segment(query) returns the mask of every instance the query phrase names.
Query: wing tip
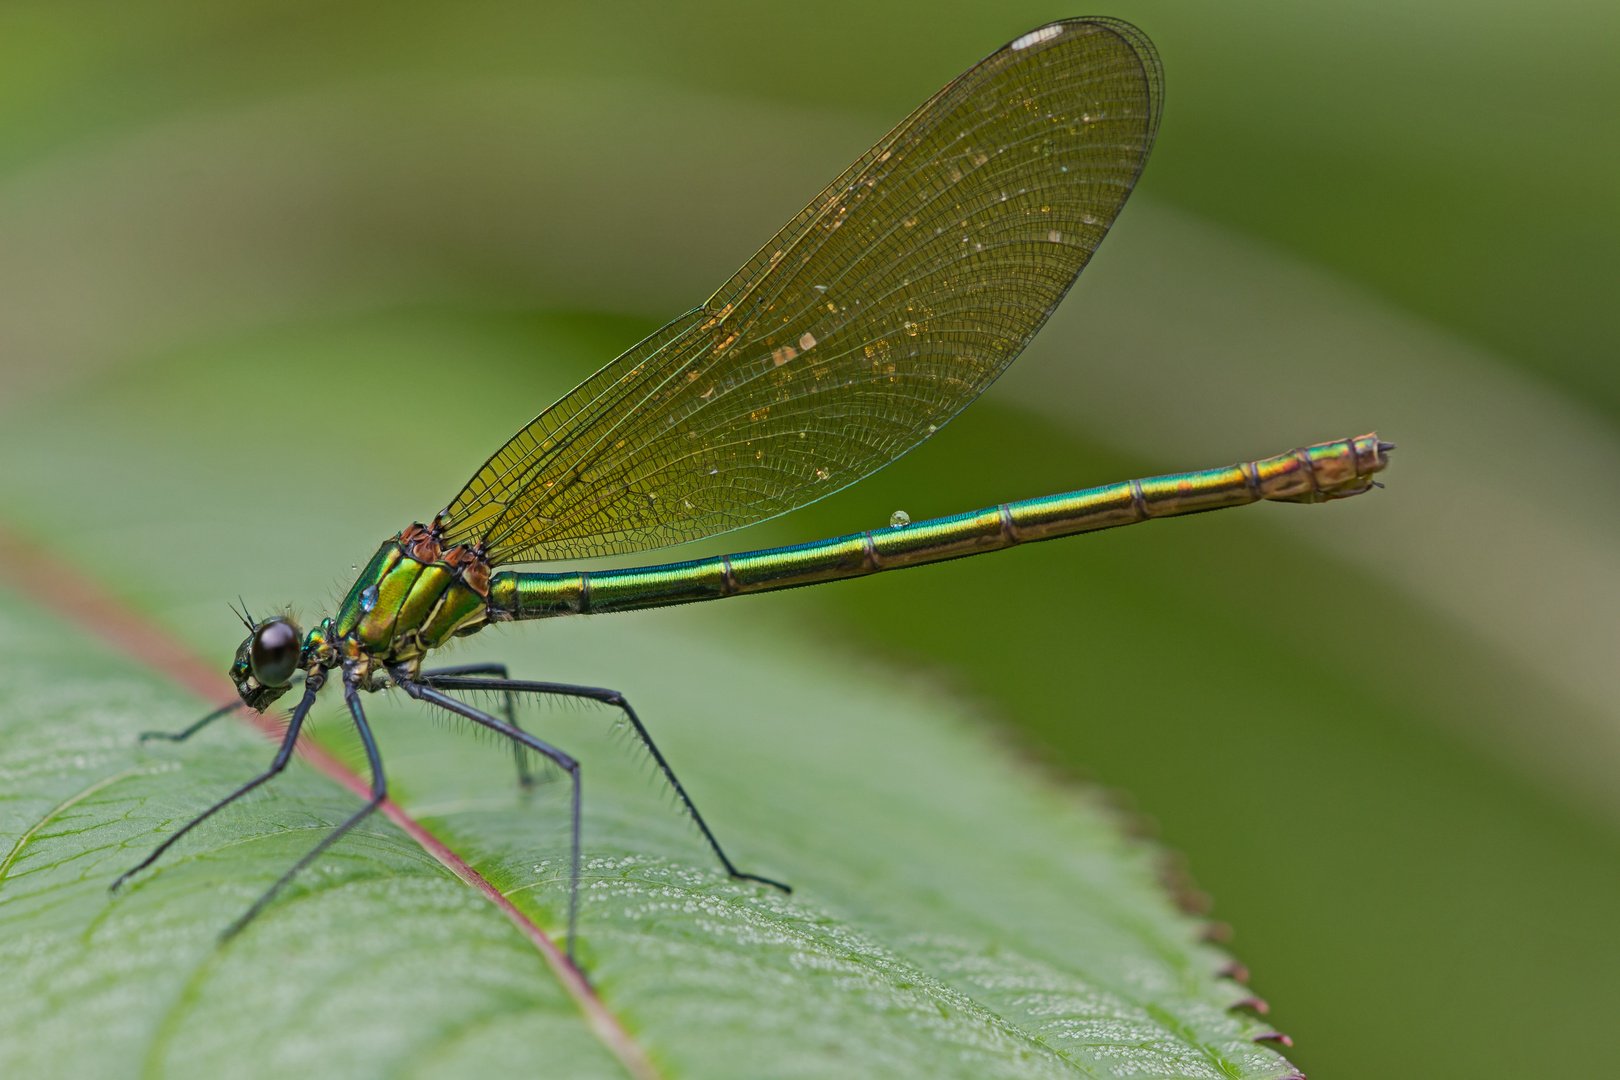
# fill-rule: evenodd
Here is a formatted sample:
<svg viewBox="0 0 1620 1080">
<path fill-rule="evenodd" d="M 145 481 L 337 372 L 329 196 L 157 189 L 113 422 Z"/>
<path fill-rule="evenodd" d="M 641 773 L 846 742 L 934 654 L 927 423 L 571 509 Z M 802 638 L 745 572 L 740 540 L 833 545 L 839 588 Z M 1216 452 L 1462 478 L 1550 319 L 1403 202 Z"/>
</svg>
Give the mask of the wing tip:
<svg viewBox="0 0 1620 1080">
<path fill-rule="evenodd" d="M 1152 146 L 1162 112 L 1165 91 L 1163 64 L 1156 47 L 1146 32 L 1131 22 L 1111 16 L 1087 16 L 1057 20 L 1036 28 L 1014 39 L 998 52 L 1039 52 L 1056 45 L 1069 36 L 1068 31 L 1084 29 L 1085 34 L 1101 30 L 1111 34 L 1130 48 L 1139 63 L 1148 86 L 1151 114 L 1148 136 L 1148 148 Z"/>
</svg>

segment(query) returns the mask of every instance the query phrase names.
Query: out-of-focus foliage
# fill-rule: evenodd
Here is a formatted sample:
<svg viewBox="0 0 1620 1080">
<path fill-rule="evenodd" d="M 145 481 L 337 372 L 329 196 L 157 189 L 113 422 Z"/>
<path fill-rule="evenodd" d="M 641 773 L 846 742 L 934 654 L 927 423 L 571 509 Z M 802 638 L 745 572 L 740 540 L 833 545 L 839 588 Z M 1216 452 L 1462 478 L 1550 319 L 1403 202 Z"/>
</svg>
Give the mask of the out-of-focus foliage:
<svg viewBox="0 0 1620 1080">
<path fill-rule="evenodd" d="M 541 75 L 664 81 L 735 97 L 861 110 L 886 120 L 905 114 L 924 95 L 1005 40 L 1051 17 L 1113 13 L 1148 30 L 1167 61 L 1172 102 L 1147 190 L 1322 261 L 1620 410 L 1619 332 L 1604 312 L 1620 281 L 1612 251 L 1620 234 L 1620 82 L 1612 63 L 1620 38 L 1620 10 L 1600 0 L 1557 0 L 1528 11 L 1522 5 L 1441 0 L 1303 5 L 1264 0 L 1211 5 L 1175 0 L 1125 0 L 1094 13 L 1043 0 L 978 5 L 837 0 L 763 5 L 731 0 L 655 5 L 623 2 L 330 5 L 292 0 L 218 5 L 180 0 L 10 3 L 0 15 L 0 159 L 16 164 L 101 134 L 167 117 L 379 79 L 399 85 L 437 80 L 529 80 Z"/>
<path fill-rule="evenodd" d="M 854 646 L 941 673 L 1052 763 L 1130 789 L 1192 864 L 1308 1072 L 1574 1076 L 1606 1068 L 1600 1033 L 1620 1005 L 1612 975 L 1620 710 L 1608 675 L 1620 602 L 1616 325 L 1617 36 L 1613 5 L 1120 3 L 1162 48 L 1169 79 L 1168 114 L 1142 192 L 1060 316 L 992 396 L 898 467 L 758 535 L 761 543 L 873 526 L 901 507 L 916 518 L 1155 470 L 1198 467 L 1377 426 L 1401 445 L 1384 492 L 1343 505 L 1212 515 L 753 603 Z M 565 386 L 526 383 L 523 349 L 498 350 L 504 370 L 465 367 L 470 341 L 530 334 L 527 311 L 566 306 L 660 318 L 700 299 L 888 123 L 987 50 L 1049 17 L 1085 13 L 1048 4 L 596 4 L 8 5 L 0 14 L 0 404 L 11 418 L 70 404 L 76 379 L 178 353 L 190 363 L 133 369 L 123 393 L 168 393 L 173 425 L 239 447 L 238 477 L 201 500 L 162 468 L 140 474 L 44 429 L 5 452 L 6 512 L 80 558 L 157 559 L 152 517 L 182 521 L 189 544 L 240 556 L 197 571 L 184 599 L 156 578 L 129 579 L 133 598 L 222 651 L 231 643 L 224 597 L 314 605 L 400 521 L 436 510 L 485 453 Z M 408 342 L 446 372 L 380 439 L 361 385 L 386 375 Z M 254 451 L 290 407 L 333 436 L 282 448 L 279 469 Z M 330 375 L 288 386 L 285 336 L 320 342 Z M 585 351 L 601 360 L 635 339 L 642 321 L 602 331 Z M 312 522 L 294 562 L 272 560 L 295 513 Z M 476 402 L 475 419 L 444 420 L 446 395 Z M 456 317 L 423 321 L 398 305 L 425 302 Z M 396 335 L 350 332 L 357 311 Z"/>
</svg>

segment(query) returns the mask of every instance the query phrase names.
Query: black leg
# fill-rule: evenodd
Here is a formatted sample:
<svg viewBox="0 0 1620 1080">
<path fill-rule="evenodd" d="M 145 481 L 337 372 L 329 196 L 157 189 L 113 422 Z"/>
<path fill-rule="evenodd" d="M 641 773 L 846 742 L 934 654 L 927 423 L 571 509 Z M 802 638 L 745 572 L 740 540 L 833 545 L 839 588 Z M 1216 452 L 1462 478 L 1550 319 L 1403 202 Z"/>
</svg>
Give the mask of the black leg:
<svg viewBox="0 0 1620 1080">
<path fill-rule="evenodd" d="M 322 840 L 282 876 L 241 916 L 222 933 L 221 940 L 227 941 L 234 937 L 266 907 L 270 904 L 286 884 L 312 863 L 356 825 L 375 810 L 386 797 L 386 783 L 380 755 L 353 683 L 345 680 L 345 699 L 352 718 L 364 746 L 372 776 L 371 797 L 367 804 L 326 835 Z"/>
<path fill-rule="evenodd" d="M 177 841 L 193 828 L 227 805 L 253 790 L 281 772 L 290 760 L 303 722 L 313 704 L 324 679 L 310 679 L 306 683 L 304 696 L 294 711 L 281 745 L 269 769 L 211 806 L 167 838 L 142 861 L 118 877 L 109 888 L 114 892 L 129 878 L 154 862 Z"/>
<path fill-rule="evenodd" d="M 395 683 L 414 699 L 432 704 L 489 728 L 545 756 L 570 775 L 572 783 L 571 818 L 571 861 L 567 935 L 567 956 L 574 961 L 581 849 L 581 779 L 579 763 L 566 753 L 519 729 L 485 712 L 440 692 L 434 687 L 413 681 L 399 670 L 394 670 Z M 471 689 L 488 689 L 488 679 L 465 678 Z"/>
<path fill-rule="evenodd" d="M 499 663 L 481 663 L 440 668 L 421 672 L 421 681 L 432 684 L 437 676 L 461 676 L 484 675 L 497 676 L 503 679 L 508 678 L 509 673 L 506 665 Z M 535 783 L 529 764 L 527 748 L 521 742 L 513 741 L 512 745 L 520 787 L 526 791 L 532 789 Z M 519 730 L 523 730 L 517 718 L 514 695 L 509 691 L 504 693 L 504 716 L 508 723 Z"/>
<path fill-rule="evenodd" d="M 229 714 L 245 704 L 240 698 L 222 706 L 186 728 L 177 732 L 147 731 L 141 733 L 138 738 L 141 743 L 151 739 L 163 739 L 175 742 L 183 742 L 215 720 Z"/>
<path fill-rule="evenodd" d="M 215 720 L 229 714 L 244 705 L 243 700 L 237 699 L 222 706 L 181 731 L 177 732 L 145 731 L 137 737 L 141 743 L 152 739 L 162 739 L 174 742 L 183 742 Z M 303 676 L 295 676 L 293 681 L 299 681 Z"/>
<path fill-rule="evenodd" d="M 436 673 L 431 680 L 432 685 L 444 689 L 479 689 L 585 698 L 601 702 L 620 709 L 630 721 L 637 735 L 645 746 L 728 874 L 735 878 L 757 882 L 791 893 L 791 886 L 765 877 L 740 871 L 727 856 L 638 716 L 621 693 L 609 689 L 544 682 L 466 678 Z"/>
</svg>

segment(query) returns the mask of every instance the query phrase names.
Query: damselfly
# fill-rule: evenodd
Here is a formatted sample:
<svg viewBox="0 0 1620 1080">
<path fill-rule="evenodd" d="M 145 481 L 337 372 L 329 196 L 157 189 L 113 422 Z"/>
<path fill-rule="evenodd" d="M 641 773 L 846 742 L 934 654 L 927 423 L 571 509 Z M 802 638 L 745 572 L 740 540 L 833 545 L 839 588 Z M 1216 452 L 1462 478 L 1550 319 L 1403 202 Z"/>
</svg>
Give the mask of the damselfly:
<svg viewBox="0 0 1620 1080">
<path fill-rule="evenodd" d="M 656 566 L 556 574 L 499 569 L 510 564 L 629 554 L 724 533 L 786 512 L 835 492 L 901 456 L 936 432 L 1006 369 L 1057 306 L 1115 220 L 1147 161 L 1162 108 L 1162 68 L 1146 35 L 1117 19 L 1056 21 L 1012 41 L 940 90 L 837 178 L 704 304 L 677 318 L 570 391 L 498 450 L 432 522 L 412 524 L 381 545 L 333 614 L 305 633 L 284 615 L 253 622 L 229 669 L 240 698 L 169 739 L 183 739 L 236 707 L 264 710 L 302 677 L 302 693 L 271 766 L 181 828 L 113 886 L 150 865 L 193 826 L 284 770 L 316 698 L 335 670 L 372 772 L 371 798 L 285 874 L 226 933 L 236 933 L 293 878 L 386 798 L 385 774 L 361 696 L 388 687 L 483 726 L 555 763 L 570 778 L 572 848 L 566 933 L 573 955 L 580 865 L 581 774 L 575 758 L 520 728 L 511 704 L 515 694 L 595 699 L 621 711 L 728 874 L 786 891 L 788 885 L 741 871 L 725 852 L 628 701 L 612 689 L 511 679 L 501 664 L 424 668 L 433 650 L 493 623 L 648 608 L 810 585 L 1163 517 L 1271 500 L 1318 503 L 1368 491 L 1392 448 L 1371 435 L 1332 441 L 1256 462 L 1117 484 L 1020 502 L 813 543 Z M 505 694 L 504 715 L 490 714 L 455 695 L 473 690 Z"/>
</svg>

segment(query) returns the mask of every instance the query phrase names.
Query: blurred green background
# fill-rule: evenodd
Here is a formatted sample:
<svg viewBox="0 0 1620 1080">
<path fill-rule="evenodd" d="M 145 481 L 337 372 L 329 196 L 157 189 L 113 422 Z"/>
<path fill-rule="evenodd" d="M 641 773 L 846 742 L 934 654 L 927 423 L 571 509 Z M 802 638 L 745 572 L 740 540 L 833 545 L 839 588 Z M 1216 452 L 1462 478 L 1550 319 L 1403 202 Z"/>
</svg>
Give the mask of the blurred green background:
<svg viewBox="0 0 1620 1080">
<path fill-rule="evenodd" d="M 93 459 L 76 465 L 82 500 L 193 519 L 198 543 L 254 550 L 296 520 L 296 485 L 429 514 L 476 461 L 439 461 L 420 430 L 443 394 L 480 400 L 490 448 L 580 374 L 703 297 L 860 150 L 940 84 L 1010 37 L 1058 15 L 1111 14 L 1134 20 L 1159 44 L 1168 75 L 1167 116 L 1143 185 L 1084 281 L 1013 373 L 923 450 L 846 494 L 706 550 L 811 538 L 880 524 L 897 507 L 917 518 L 1162 470 L 1203 467 L 1375 428 L 1401 445 L 1383 493 L 1326 508 L 1262 506 L 753 602 L 906 678 L 943 681 L 1051 769 L 1125 790 L 1186 861 L 1313 1077 L 1600 1075 L 1619 1002 L 1620 702 L 1611 675 L 1620 619 L 1620 257 L 1620 9 L 1611 4 L 1128 2 L 1090 11 L 1039 3 L 172 3 L 0 5 L 0 423 L 109 377 L 176 402 L 174 423 L 204 425 L 243 445 L 232 512 L 163 502 L 163 477 L 124 478 Z M 329 552 L 312 540 L 310 581 L 220 580 L 219 597 L 319 605 L 343 570 L 399 524 L 387 512 Z M 335 434 L 376 424 L 365 391 L 399 354 L 444 373 L 386 446 Z M 80 554 L 108 543 L 105 514 L 62 513 L 62 497 L 8 476 L 9 520 Z M 230 642 L 229 613 L 135 597 L 193 635 Z M 331 446 L 279 447 L 278 408 L 325 416 Z"/>
</svg>

